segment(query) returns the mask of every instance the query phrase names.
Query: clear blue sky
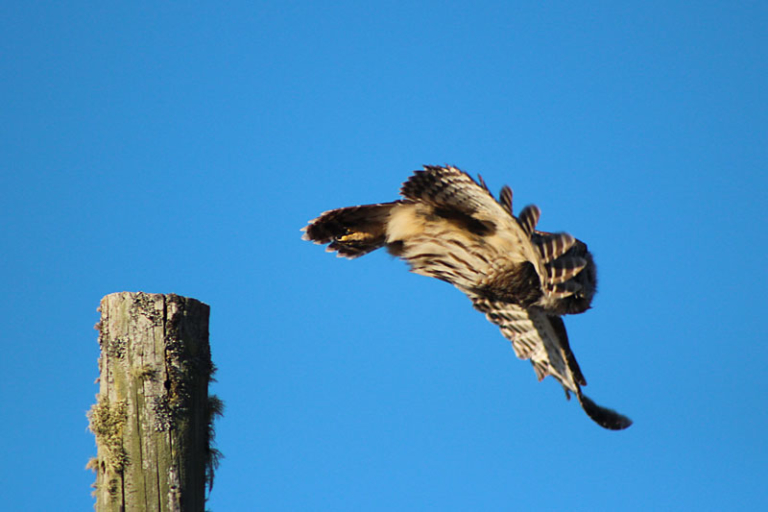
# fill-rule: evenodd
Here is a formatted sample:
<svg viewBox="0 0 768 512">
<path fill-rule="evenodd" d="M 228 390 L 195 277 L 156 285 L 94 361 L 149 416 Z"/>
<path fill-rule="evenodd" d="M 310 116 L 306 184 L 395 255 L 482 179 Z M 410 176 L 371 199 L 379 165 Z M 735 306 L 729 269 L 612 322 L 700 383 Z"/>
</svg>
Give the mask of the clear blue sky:
<svg viewBox="0 0 768 512">
<path fill-rule="evenodd" d="M 764 2 L 210 2 L 9 2 L 0 7 L 0 300 L 1 494 L 5 510 L 91 510 L 94 475 L 83 468 L 96 449 L 85 416 L 97 391 L 97 307 L 102 296 L 117 291 L 175 292 L 211 305 L 211 344 L 219 378 L 212 390 L 227 403 L 218 427 L 218 445 L 224 456 L 210 500 L 212 510 L 724 510 L 768 506 L 768 394 L 764 379 L 768 361 L 766 253 L 768 249 L 768 8 Z M 551 378 L 538 384 L 529 363 L 517 360 L 507 341 L 453 287 L 406 272 L 405 264 L 382 253 L 346 262 L 301 239 L 299 229 L 324 209 L 395 199 L 400 183 L 423 164 L 445 163 L 482 175 L 494 191 L 506 183 L 514 189 L 516 209 L 533 202 L 542 208 L 541 229 L 570 232 L 589 243 L 598 263 L 601 287 L 592 311 L 565 320 L 592 398 L 631 416 L 636 424 L 625 432 L 607 432 L 592 423 Z"/>
</svg>

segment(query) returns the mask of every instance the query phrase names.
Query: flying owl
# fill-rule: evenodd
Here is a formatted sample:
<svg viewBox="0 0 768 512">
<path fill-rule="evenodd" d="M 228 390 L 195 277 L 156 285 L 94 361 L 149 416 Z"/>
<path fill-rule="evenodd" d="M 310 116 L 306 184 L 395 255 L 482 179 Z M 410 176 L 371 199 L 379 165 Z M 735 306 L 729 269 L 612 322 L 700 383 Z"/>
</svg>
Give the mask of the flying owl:
<svg viewBox="0 0 768 512">
<path fill-rule="evenodd" d="M 539 381 L 551 374 L 563 387 L 568 399 L 573 391 L 587 415 L 602 427 L 613 430 L 625 429 L 632 424 L 630 419 L 612 410 L 599 406 L 581 392 L 586 381 L 571 350 L 562 315 L 583 313 L 589 308 L 596 289 L 596 266 L 586 244 L 565 233 L 551 233 L 535 230 L 541 211 L 534 205 L 524 207 L 517 217 L 513 214 L 511 189 L 504 185 L 497 202 L 480 176 L 478 182 L 456 167 L 425 166 L 424 170 L 416 171 L 403 185 L 400 192 L 403 199 L 385 203 L 347 207 L 324 212 L 305 227 L 303 238 L 319 244 L 328 244 L 327 250 L 352 260 L 384 246 L 393 255 L 404 259 L 415 273 L 448 282 L 467 295 L 476 309 L 485 314 L 488 320 L 499 327 L 519 358 L 530 360 Z"/>
</svg>

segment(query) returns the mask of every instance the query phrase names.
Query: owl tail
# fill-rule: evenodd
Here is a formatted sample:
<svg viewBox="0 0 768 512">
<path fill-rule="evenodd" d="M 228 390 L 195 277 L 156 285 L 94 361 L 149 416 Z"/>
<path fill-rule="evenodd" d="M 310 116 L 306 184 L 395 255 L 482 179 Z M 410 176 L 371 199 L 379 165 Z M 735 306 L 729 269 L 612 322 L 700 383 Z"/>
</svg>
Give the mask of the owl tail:
<svg viewBox="0 0 768 512">
<path fill-rule="evenodd" d="M 345 257 L 351 259 L 362 256 L 383 246 L 386 241 L 387 224 L 391 209 L 400 202 L 356 206 L 337 209 L 324 212 L 301 230 L 305 232 L 302 238 L 320 244 L 328 244 L 327 252 L 337 251 L 339 257 Z"/>
</svg>

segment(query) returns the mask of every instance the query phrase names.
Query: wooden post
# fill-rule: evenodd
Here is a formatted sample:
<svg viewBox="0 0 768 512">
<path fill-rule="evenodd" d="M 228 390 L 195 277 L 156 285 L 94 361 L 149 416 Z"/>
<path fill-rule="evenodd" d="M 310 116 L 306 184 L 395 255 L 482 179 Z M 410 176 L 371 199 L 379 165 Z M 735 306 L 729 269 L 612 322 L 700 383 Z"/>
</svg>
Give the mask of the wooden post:
<svg viewBox="0 0 768 512">
<path fill-rule="evenodd" d="M 122 292 L 104 296 L 100 304 L 101 320 L 97 325 L 101 355 L 99 361 L 100 387 L 96 402 L 89 412 L 89 428 L 96 436 L 97 456 L 87 465 L 97 473 L 95 491 L 97 512 L 118 511 L 204 511 L 207 486 L 209 491 L 220 453 L 212 447 L 214 418 L 222 413 L 222 403 L 217 397 L 208 395 L 208 385 L 215 368 L 211 360 L 209 342 L 209 306 L 194 299 L 171 295 Z"/>
</svg>

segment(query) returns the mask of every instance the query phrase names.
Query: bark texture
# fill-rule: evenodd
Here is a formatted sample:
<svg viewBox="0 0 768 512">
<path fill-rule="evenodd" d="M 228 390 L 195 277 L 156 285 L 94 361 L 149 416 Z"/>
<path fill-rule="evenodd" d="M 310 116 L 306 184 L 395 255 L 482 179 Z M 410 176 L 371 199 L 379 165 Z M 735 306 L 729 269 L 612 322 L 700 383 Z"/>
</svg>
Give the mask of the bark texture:
<svg viewBox="0 0 768 512">
<path fill-rule="evenodd" d="M 97 512 L 146 510 L 169 511 L 205 511 L 206 491 L 212 484 L 219 453 L 212 445 L 214 417 L 222 413 L 222 405 L 218 398 L 208 395 L 208 386 L 215 368 L 211 360 L 209 341 L 209 306 L 193 299 L 172 295 L 121 292 L 108 295 L 101 300 L 101 320 L 98 325 L 101 354 L 99 361 L 100 387 L 96 402 L 89 413 L 90 427 L 96 438 L 97 457 L 88 464 L 97 474 L 95 490 Z"/>
</svg>

